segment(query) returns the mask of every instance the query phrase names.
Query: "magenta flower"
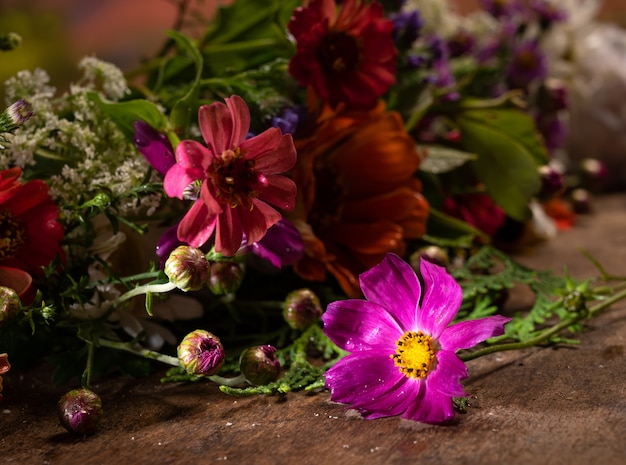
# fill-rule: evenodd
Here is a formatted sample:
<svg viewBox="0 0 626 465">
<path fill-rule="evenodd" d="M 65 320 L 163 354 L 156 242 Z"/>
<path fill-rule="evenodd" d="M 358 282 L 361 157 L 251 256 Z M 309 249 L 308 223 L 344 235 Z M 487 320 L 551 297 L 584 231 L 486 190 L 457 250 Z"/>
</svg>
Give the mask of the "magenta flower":
<svg viewBox="0 0 626 465">
<path fill-rule="evenodd" d="M 270 227 L 281 219 L 281 214 L 269 204 L 290 211 L 295 205 L 296 186 L 294 182 L 281 174 L 292 168 L 296 161 L 296 151 L 290 134 L 283 135 L 279 128 L 270 128 L 256 136 L 246 139 L 250 125 L 250 115 L 247 105 L 241 97 L 235 95 L 225 99 L 226 105 L 219 101 L 199 108 L 199 124 L 206 146 L 192 140 L 181 141 L 176 148 L 176 164 L 169 169 L 164 180 L 164 189 L 168 196 L 196 200 L 180 223 L 177 232 L 178 239 L 194 247 L 201 247 L 215 233 L 215 251 L 231 257 L 239 249 L 244 233 L 249 244 L 259 241 Z"/>
<path fill-rule="evenodd" d="M 461 286 L 442 268 L 423 259 L 419 265 L 424 285 L 423 292 L 419 280 L 412 268 L 395 254 L 388 254 L 382 262 L 360 276 L 361 287 L 366 300 L 352 299 L 330 303 L 323 317 L 325 334 L 341 348 L 351 353 L 335 364 L 326 374 L 326 386 L 331 390 L 331 400 L 350 405 L 368 419 L 400 415 L 404 418 L 429 423 L 440 423 L 452 418 L 454 414 L 452 398 L 466 395 L 460 381 L 467 377 L 467 367 L 456 354 L 457 350 L 470 348 L 489 338 L 503 333 L 503 325 L 511 319 L 499 315 L 476 320 L 461 322 L 448 326 L 456 315 L 462 300 Z"/>
</svg>

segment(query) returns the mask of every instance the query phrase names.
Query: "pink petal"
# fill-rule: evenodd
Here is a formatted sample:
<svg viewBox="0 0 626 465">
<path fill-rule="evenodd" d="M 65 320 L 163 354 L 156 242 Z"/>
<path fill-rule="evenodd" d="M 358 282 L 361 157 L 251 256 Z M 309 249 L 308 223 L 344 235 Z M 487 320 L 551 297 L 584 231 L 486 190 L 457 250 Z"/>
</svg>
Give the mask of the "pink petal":
<svg viewBox="0 0 626 465">
<path fill-rule="evenodd" d="M 245 141 L 240 145 L 245 154 L 245 159 L 255 159 L 255 169 L 266 174 L 277 174 L 289 171 L 296 164 L 296 151 L 291 134 L 282 135 L 280 129 L 276 128 L 270 128 L 260 134 Z"/>
<path fill-rule="evenodd" d="M 454 417 L 454 411 L 452 401 L 450 396 L 442 394 L 430 388 L 426 385 L 425 389 L 421 392 L 415 403 L 411 404 L 402 416 L 403 418 L 426 423 L 437 424 L 442 423 Z"/>
<path fill-rule="evenodd" d="M 292 210 L 295 206 L 295 204 L 297 189 L 295 182 L 287 177 L 279 175 L 268 175 L 266 178 L 268 184 L 259 190 L 259 198 L 266 202 L 270 203 L 283 210 Z"/>
<path fill-rule="evenodd" d="M 326 387 L 330 389 L 332 401 L 347 404 L 356 408 L 371 411 L 370 405 L 376 405 L 381 416 L 392 416 L 401 414 L 408 398 L 412 397 L 412 389 L 402 389 L 406 383 L 407 378 L 400 373 L 388 355 L 372 351 L 368 351 L 346 356 L 326 372 Z M 385 401 L 381 403 L 375 400 L 384 396 Z M 385 394 L 391 390 L 391 395 Z"/>
<path fill-rule="evenodd" d="M 217 228 L 215 242 L 215 250 L 220 253 L 226 256 L 232 256 L 237 252 L 242 242 L 243 232 L 241 223 L 237 215 L 232 208 L 226 208 L 218 217 Z"/>
<path fill-rule="evenodd" d="M 233 125 L 228 148 L 235 148 L 240 146 L 246 138 L 248 134 L 250 126 L 250 113 L 247 104 L 242 98 L 237 95 L 233 95 L 225 100 L 231 115 Z"/>
<path fill-rule="evenodd" d="M 421 260 L 420 267 L 421 274 L 424 282 L 424 294 L 418 315 L 418 328 L 437 339 L 448 325 L 455 317 L 461 304 L 462 298 L 462 290 L 460 286 L 448 272 L 442 267 L 431 263 L 426 260 Z"/>
<path fill-rule="evenodd" d="M 226 150 L 234 148 L 230 144 L 233 132 L 233 118 L 227 106 L 220 102 L 215 102 L 210 105 L 204 105 L 200 107 L 198 115 L 199 128 L 206 143 L 210 151 L 217 157 Z"/>
<path fill-rule="evenodd" d="M 504 333 L 504 325 L 512 319 L 501 315 L 495 315 L 481 319 L 464 321 L 455 324 L 445 329 L 439 339 L 442 348 L 454 352 L 463 349 L 468 349 L 473 347 L 477 344 L 495 336 L 498 336 Z"/>
<path fill-rule="evenodd" d="M 386 309 L 404 330 L 416 330 L 416 314 L 420 297 L 420 283 L 413 269 L 397 255 L 388 253 L 383 261 L 369 270 L 363 273 L 359 277 L 363 294 L 369 301 L 377 304 Z"/>
<path fill-rule="evenodd" d="M 466 365 L 454 352 L 447 350 L 439 350 L 436 355 L 437 364 L 434 371 L 428 373 L 426 380 L 428 387 L 442 394 L 455 397 L 465 396 L 466 394 L 460 381 L 466 378 L 468 374 Z"/>
<path fill-rule="evenodd" d="M 236 210 L 242 225 L 243 231 L 249 243 L 254 243 L 262 239 L 269 228 L 283 218 L 273 207 L 255 198 L 252 203 L 252 208 L 248 209 L 244 206 L 239 206 Z"/>
<path fill-rule="evenodd" d="M 179 224 L 177 233 L 178 239 L 189 244 L 191 247 L 200 247 L 210 238 L 215 228 L 217 216 L 211 213 L 202 201 L 196 201 L 184 217 Z"/>
<path fill-rule="evenodd" d="M 204 202 L 208 209 L 211 214 L 217 215 L 223 212 L 223 205 L 219 203 L 214 194 L 212 190 L 212 187 L 209 182 L 204 182 L 201 189 L 200 194 L 200 198 L 202 202 Z"/>
<path fill-rule="evenodd" d="M 337 301 L 330 303 L 322 317 L 324 324 L 324 332 L 339 348 L 351 352 L 357 352 L 375 349 L 380 350 L 388 354 L 394 353 L 396 348 L 395 343 L 404 332 L 397 322 L 386 310 L 375 303 L 362 300 L 351 299 Z"/>
</svg>

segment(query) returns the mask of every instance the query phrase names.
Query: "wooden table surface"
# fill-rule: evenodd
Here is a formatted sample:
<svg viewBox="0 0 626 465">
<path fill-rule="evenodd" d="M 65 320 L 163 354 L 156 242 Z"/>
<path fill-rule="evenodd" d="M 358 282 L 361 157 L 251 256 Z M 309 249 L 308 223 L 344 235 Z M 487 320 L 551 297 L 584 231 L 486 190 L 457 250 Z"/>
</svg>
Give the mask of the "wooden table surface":
<svg viewBox="0 0 626 465">
<path fill-rule="evenodd" d="M 447 426 L 424 425 L 393 418 L 368 421 L 342 406 L 330 402 L 328 393 L 291 393 L 282 400 L 276 397 L 233 398 L 221 393 L 210 383 L 160 385 L 159 374 L 141 379 L 118 377 L 97 382 L 94 388 L 102 397 L 105 414 L 100 430 L 96 435 L 81 439 L 67 433 L 56 421 L 55 404 L 67 388 L 51 386 L 46 366 L 26 373 L 9 372 L 4 381 L 4 400 L 0 407 L 0 464 L 179 464 L 198 463 L 273 464 L 502 464 L 626 465 L 626 302 L 621 302 L 586 325 L 578 346 L 539 348 L 494 354 L 469 362 L 470 377 L 465 383 L 470 403 L 467 414 L 458 415 L 454 423 Z M 567 265 L 571 275 L 582 279 L 596 274 L 594 267 L 576 249 L 585 248 L 613 274 L 626 276 L 626 194 L 598 198 L 594 214 L 580 217 L 575 228 L 560 235 L 557 240 L 537 246 L 518 259 L 535 268 L 561 270 Z"/>
</svg>

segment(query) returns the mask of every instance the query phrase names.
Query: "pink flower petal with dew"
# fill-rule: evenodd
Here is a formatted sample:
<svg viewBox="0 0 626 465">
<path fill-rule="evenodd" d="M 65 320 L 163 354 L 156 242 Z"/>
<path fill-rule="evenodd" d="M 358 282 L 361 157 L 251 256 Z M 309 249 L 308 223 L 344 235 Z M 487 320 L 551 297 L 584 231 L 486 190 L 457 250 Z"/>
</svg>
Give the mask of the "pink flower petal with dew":
<svg viewBox="0 0 626 465">
<path fill-rule="evenodd" d="M 239 147 L 245 140 L 249 131 L 251 119 L 249 109 L 245 101 L 239 95 L 234 95 L 229 98 L 224 99 L 230 112 L 233 124 L 229 146 L 231 148 Z"/>
<path fill-rule="evenodd" d="M 242 205 L 236 208 L 248 243 L 254 243 L 262 239 L 269 228 L 282 219 L 282 216 L 273 208 L 264 202 L 257 199 L 252 200 L 252 208 L 250 209 Z"/>
<path fill-rule="evenodd" d="M 404 376 L 402 376 L 399 382 L 392 388 L 375 399 L 370 399 L 369 403 L 359 408 L 364 419 L 375 419 L 394 415 L 398 415 L 404 412 L 419 399 L 421 392 L 425 390 L 425 383 L 421 380 L 410 379 Z M 390 411 L 394 412 L 392 415 Z"/>
<path fill-rule="evenodd" d="M 440 393 L 435 390 L 428 387 L 427 383 L 423 383 L 425 386 L 414 403 L 410 404 L 408 409 L 402 414 L 402 418 L 408 419 L 421 422 L 433 424 L 438 424 L 446 422 L 454 417 L 454 410 L 451 397 Z"/>
<path fill-rule="evenodd" d="M 437 340 L 444 330 L 455 317 L 460 307 L 462 300 L 462 290 L 460 286 L 450 274 L 444 268 L 424 260 L 420 261 L 420 270 L 424 283 L 424 296 L 417 316 L 418 320 L 417 327 Z"/>
<path fill-rule="evenodd" d="M 284 210 L 292 210 L 295 206 L 297 187 L 294 181 L 284 176 L 276 175 L 268 175 L 266 178 L 266 185 L 259 188 L 259 198 L 275 206 Z"/>
<path fill-rule="evenodd" d="M 187 243 L 193 247 L 199 247 L 206 243 L 214 231 L 217 219 L 217 215 L 211 213 L 205 204 L 200 201 L 196 201 L 178 225 L 177 236 L 179 240 Z"/>
<path fill-rule="evenodd" d="M 324 324 L 324 333 L 341 349 L 351 352 L 358 352 L 375 349 L 390 354 L 394 353 L 396 348 L 395 343 L 404 332 L 395 319 L 383 308 L 375 303 L 362 300 L 351 299 L 349 300 L 337 301 L 330 303 L 322 317 Z"/>
<path fill-rule="evenodd" d="M 389 355 L 375 351 L 369 351 L 348 355 L 339 361 L 325 373 L 326 387 L 330 389 L 332 401 L 347 404 L 353 407 L 369 409 L 369 405 L 378 398 L 384 396 L 388 391 L 393 390 L 395 395 L 398 386 L 404 386 L 406 378 L 397 369 Z M 398 389 L 397 395 L 385 396 L 386 404 L 378 404 L 386 416 L 399 415 L 404 407 L 406 397 L 411 395 L 411 389 Z"/>
<path fill-rule="evenodd" d="M 504 325 L 512 319 L 501 315 L 495 315 L 475 320 L 462 321 L 446 328 L 439 338 L 439 342 L 442 348 L 454 352 L 458 350 L 472 348 L 477 344 L 486 340 L 492 337 L 498 336 L 504 333 Z"/>
<path fill-rule="evenodd" d="M 419 281 L 413 269 L 397 255 L 390 253 L 385 256 L 382 262 L 359 276 L 362 291 L 367 300 L 375 303 L 386 309 L 398 322 L 399 326 L 406 331 L 416 329 L 416 314 L 421 290 Z"/>
<path fill-rule="evenodd" d="M 241 222 L 239 217 L 233 208 L 226 208 L 218 217 L 215 242 L 215 250 L 220 253 L 226 256 L 233 256 L 238 250 L 241 244 L 243 236 L 243 231 Z"/>
<path fill-rule="evenodd" d="M 288 171 L 295 165 L 297 157 L 295 148 L 291 134 L 282 135 L 280 129 L 276 128 L 270 128 L 260 134 L 245 141 L 240 146 L 246 159 L 251 159 L 255 161 L 254 169 L 265 174 L 280 174 Z"/>
<path fill-rule="evenodd" d="M 437 363 L 434 371 L 429 372 L 426 379 L 426 382 L 429 389 L 433 389 L 442 394 L 454 397 L 460 397 L 466 395 L 460 380 L 467 378 L 468 372 L 465 363 L 453 352 L 446 350 L 439 350 L 436 354 Z"/>
</svg>

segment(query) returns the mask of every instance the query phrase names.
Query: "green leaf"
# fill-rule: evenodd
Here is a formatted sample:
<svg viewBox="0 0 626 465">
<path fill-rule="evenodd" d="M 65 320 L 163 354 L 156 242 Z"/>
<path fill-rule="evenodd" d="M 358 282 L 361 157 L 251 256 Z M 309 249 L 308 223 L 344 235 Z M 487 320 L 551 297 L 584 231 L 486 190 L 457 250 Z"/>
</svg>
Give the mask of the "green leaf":
<svg viewBox="0 0 626 465">
<path fill-rule="evenodd" d="M 195 68 L 195 77 L 184 96 L 177 101 L 174 105 L 171 112 L 170 118 L 175 131 L 179 133 L 185 132 L 190 126 L 192 114 L 196 112 L 198 108 L 198 94 L 202 76 L 204 60 L 199 50 L 189 37 L 176 31 L 168 31 L 167 35 L 175 41 L 178 47 L 190 56 Z"/>
<path fill-rule="evenodd" d="M 133 123 L 138 120 L 142 120 L 158 130 L 164 130 L 167 126 L 167 119 L 155 104 L 143 99 L 139 99 L 123 102 L 111 102 L 105 101 L 97 92 L 88 92 L 88 98 L 115 123 L 128 139 L 132 141 L 134 136 L 134 130 Z"/>
<path fill-rule="evenodd" d="M 474 154 L 446 147 L 440 146 L 422 146 L 421 148 L 426 150 L 427 156 L 422 162 L 420 166 L 420 170 L 433 174 L 439 174 L 451 171 L 478 157 Z"/>
<path fill-rule="evenodd" d="M 428 237 L 439 241 L 446 240 L 450 243 L 458 241 L 462 244 L 466 244 L 469 237 L 481 237 L 486 240 L 490 239 L 484 233 L 465 222 L 444 213 L 431 207 L 428 220 L 427 227 L 429 233 Z"/>
<path fill-rule="evenodd" d="M 537 168 L 547 162 L 547 154 L 535 131 L 532 119 L 521 111 L 514 109 L 488 109 L 484 110 L 471 110 L 460 113 L 455 119 L 461 131 L 463 144 L 468 151 L 478 154 L 478 158 L 472 162 L 476 176 L 483 182 L 496 203 L 511 217 L 519 221 L 524 221 L 530 218 L 529 201 L 540 190 L 540 179 Z"/>
</svg>

